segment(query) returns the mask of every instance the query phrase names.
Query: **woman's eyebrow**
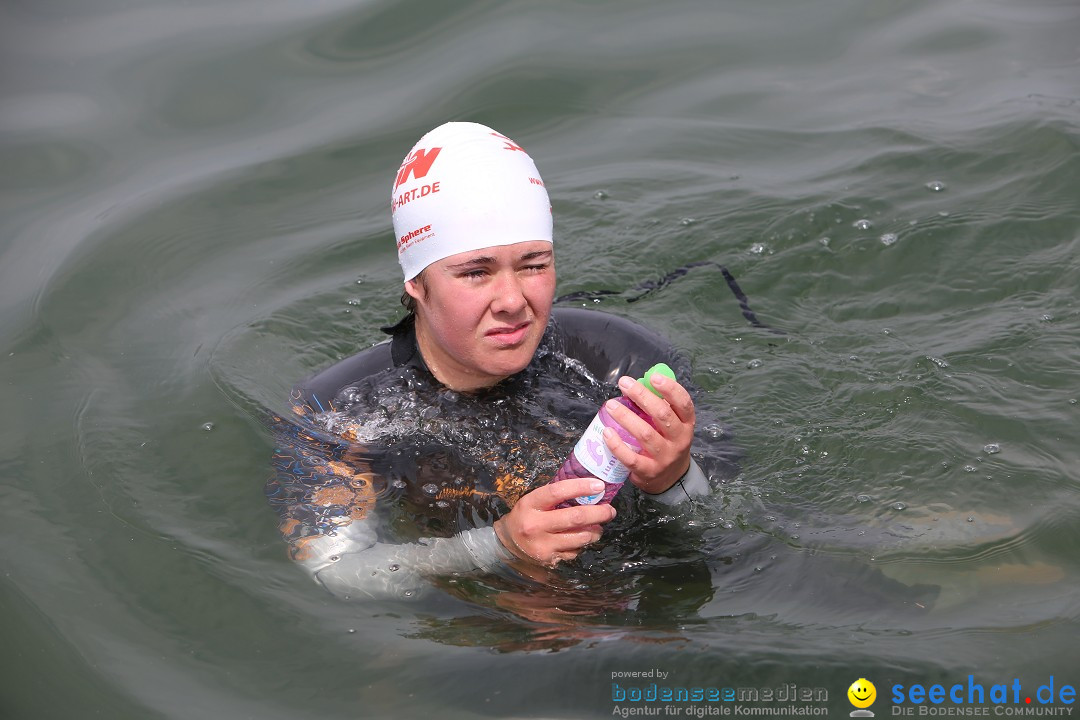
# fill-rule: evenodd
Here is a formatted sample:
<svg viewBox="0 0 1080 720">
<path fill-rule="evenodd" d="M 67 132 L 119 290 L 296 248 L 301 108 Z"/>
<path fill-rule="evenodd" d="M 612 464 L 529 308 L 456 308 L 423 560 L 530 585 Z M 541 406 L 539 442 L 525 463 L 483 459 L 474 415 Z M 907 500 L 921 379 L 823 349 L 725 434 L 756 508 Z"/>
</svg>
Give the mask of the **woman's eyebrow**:
<svg viewBox="0 0 1080 720">
<path fill-rule="evenodd" d="M 521 261 L 525 261 L 543 258 L 546 259 L 552 256 L 552 250 L 539 250 L 524 254 L 520 258 Z"/>
<path fill-rule="evenodd" d="M 466 269 L 478 266 L 482 266 L 491 264 L 495 262 L 495 257 L 482 256 L 470 259 L 464 262 L 448 266 L 448 269 L 453 270 L 457 270 Z"/>
</svg>

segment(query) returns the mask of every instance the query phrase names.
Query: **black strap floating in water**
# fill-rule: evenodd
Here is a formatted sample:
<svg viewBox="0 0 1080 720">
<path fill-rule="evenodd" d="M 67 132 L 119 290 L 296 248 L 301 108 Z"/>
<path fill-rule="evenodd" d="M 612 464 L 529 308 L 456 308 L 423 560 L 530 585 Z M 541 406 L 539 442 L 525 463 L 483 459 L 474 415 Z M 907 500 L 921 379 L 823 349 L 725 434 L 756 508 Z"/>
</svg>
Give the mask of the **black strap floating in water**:
<svg viewBox="0 0 1080 720">
<path fill-rule="evenodd" d="M 783 331 L 773 328 L 761 322 L 749 306 L 747 297 L 730 272 L 726 267 L 713 261 L 700 261 L 684 265 L 669 272 L 658 280 L 646 280 L 629 292 L 637 293 L 624 298 L 628 303 L 635 302 L 670 284 L 675 280 L 687 274 L 693 268 L 712 265 L 718 267 L 729 288 L 737 299 L 743 316 L 752 326 L 768 330 L 775 334 L 787 334 Z M 559 303 L 580 300 L 594 300 L 602 297 L 622 295 L 627 291 L 601 290 L 589 290 L 566 294 L 556 298 L 555 303 Z"/>
</svg>

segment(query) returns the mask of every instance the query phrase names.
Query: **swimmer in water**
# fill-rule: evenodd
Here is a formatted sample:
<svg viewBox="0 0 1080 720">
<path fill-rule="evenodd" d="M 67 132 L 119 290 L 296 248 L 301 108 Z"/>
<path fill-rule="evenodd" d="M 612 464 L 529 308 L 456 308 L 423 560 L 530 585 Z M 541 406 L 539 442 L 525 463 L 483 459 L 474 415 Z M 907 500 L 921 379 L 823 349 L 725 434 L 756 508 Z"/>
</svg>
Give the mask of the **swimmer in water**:
<svg viewBox="0 0 1080 720">
<path fill-rule="evenodd" d="M 556 509 L 561 502 L 603 489 L 603 482 L 587 477 L 547 484 L 611 388 L 611 381 L 654 419 L 655 429 L 617 402 L 607 405 L 610 413 L 644 448 L 636 453 L 608 429 L 603 436 L 612 453 L 630 469 L 629 483 L 648 500 L 674 507 L 711 492 L 708 478 L 690 454 L 695 428 L 695 405 L 687 389 L 677 381 L 653 375 L 658 397 L 628 376 L 625 358 L 608 358 L 601 346 L 614 345 L 628 356 L 643 352 L 643 368 L 663 360 L 664 343 L 631 322 L 595 311 L 553 309 L 556 280 L 551 208 L 546 188 L 530 156 L 512 140 L 481 124 L 458 122 L 443 124 L 422 137 L 402 163 L 392 186 L 392 215 L 408 316 L 388 331 L 393 338 L 325 370 L 293 392 L 293 409 L 304 421 L 276 418 L 275 478 L 266 487 L 271 503 L 278 508 L 292 557 L 337 596 L 414 597 L 425 587 L 424 577 L 492 569 L 502 562 L 519 568 L 548 567 L 576 558 L 586 546 L 598 541 L 617 510 L 609 504 Z M 550 400 L 555 388 L 568 388 L 558 403 Z M 375 514 L 377 502 L 401 505 Z"/>
</svg>

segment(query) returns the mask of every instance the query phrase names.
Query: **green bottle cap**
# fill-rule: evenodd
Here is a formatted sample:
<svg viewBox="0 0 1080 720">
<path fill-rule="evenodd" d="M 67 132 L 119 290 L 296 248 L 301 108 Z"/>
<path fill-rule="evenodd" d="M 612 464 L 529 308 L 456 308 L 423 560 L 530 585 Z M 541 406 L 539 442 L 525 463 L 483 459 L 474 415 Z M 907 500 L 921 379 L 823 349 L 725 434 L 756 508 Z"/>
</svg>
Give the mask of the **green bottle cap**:
<svg viewBox="0 0 1080 720">
<path fill-rule="evenodd" d="M 657 373 L 674 381 L 676 378 L 674 373 L 668 365 L 664 363 L 658 363 L 651 367 L 638 381 L 655 394 L 662 397 L 661 393 L 656 390 L 652 385 L 650 381 L 651 376 Z"/>
</svg>

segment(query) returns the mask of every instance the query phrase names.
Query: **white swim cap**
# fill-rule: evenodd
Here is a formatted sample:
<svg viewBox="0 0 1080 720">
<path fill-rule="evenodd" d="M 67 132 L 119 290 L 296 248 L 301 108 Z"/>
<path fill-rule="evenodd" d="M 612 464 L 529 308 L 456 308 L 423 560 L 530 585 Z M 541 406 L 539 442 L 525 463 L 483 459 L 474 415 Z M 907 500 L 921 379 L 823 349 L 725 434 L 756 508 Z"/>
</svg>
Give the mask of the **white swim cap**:
<svg viewBox="0 0 1080 720">
<path fill-rule="evenodd" d="M 528 241 L 552 241 L 553 226 L 550 202 L 544 184 L 531 158 L 520 146 L 486 126 L 467 122 L 450 122 L 435 128 L 420 139 L 400 166 L 392 192 L 392 216 L 400 263 L 406 280 L 411 280 L 431 263 L 461 252 Z"/>
</svg>

